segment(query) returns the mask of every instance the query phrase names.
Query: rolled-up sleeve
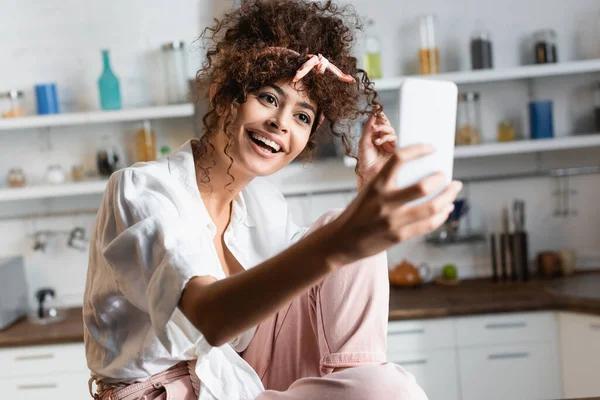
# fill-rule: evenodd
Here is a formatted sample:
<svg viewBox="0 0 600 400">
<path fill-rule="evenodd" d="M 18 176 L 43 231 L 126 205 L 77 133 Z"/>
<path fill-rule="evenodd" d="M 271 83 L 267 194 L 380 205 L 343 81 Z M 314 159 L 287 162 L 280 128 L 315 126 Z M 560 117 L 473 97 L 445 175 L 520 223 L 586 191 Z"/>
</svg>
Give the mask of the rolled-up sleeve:
<svg viewBox="0 0 600 400">
<path fill-rule="evenodd" d="M 112 270 L 120 290 L 133 305 L 148 313 L 156 336 L 170 353 L 172 342 L 167 324 L 174 313 L 185 285 L 194 276 L 217 275 L 213 263 L 203 261 L 210 249 L 203 227 L 198 225 L 200 217 L 182 213 L 175 194 L 160 180 L 147 173 L 140 173 L 127 168 L 110 184 L 106 195 L 104 207 L 105 216 L 98 245 L 106 263 Z"/>
</svg>

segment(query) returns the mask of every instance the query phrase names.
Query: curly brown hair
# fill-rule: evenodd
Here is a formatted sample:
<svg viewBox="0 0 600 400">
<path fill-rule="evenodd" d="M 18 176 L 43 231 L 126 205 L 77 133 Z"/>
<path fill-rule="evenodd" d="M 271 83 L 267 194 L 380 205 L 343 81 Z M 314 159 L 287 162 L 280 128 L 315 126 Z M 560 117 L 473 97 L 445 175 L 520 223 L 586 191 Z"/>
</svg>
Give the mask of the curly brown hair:
<svg viewBox="0 0 600 400">
<path fill-rule="evenodd" d="M 304 0 L 248 0 L 239 8 L 228 13 L 205 29 L 200 38 L 208 43 L 207 57 L 196 78 L 199 93 L 209 93 L 209 108 L 203 119 L 203 134 L 199 141 L 194 141 L 193 150 L 198 167 L 204 172 L 198 182 L 210 184 L 209 169 L 215 165 L 214 156 L 211 164 L 201 164 L 197 160 L 206 160 L 209 153 L 214 155 L 215 148 L 210 141 L 211 136 L 216 134 L 220 117 L 224 119 L 223 130 L 229 139 L 224 152 L 231 161 L 227 171 L 233 182 L 230 171 L 234 159 L 227 153 L 235 138 L 227 129 L 235 119 L 237 107 L 246 100 L 248 94 L 281 79 L 292 79 L 298 69 L 308 58 L 310 54 L 322 54 L 345 73 L 354 77 L 357 83 L 342 82 L 329 72 L 322 74 L 310 73 L 302 79 L 303 89 L 318 106 L 316 122 L 322 114 L 328 122 L 328 129 L 318 129 L 314 122 L 307 146 L 299 157 L 309 159 L 316 147 L 317 136 L 324 135 L 340 138 L 345 148 L 346 154 L 351 156 L 350 128 L 359 116 L 378 109 L 377 94 L 365 71 L 357 67 L 357 59 L 351 55 L 351 48 L 355 40 L 355 30 L 361 30 L 363 25 L 352 6 L 339 6 L 331 1 L 315 2 Z M 274 47 L 285 48 L 293 51 L 275 51 Z"/>
</svg>

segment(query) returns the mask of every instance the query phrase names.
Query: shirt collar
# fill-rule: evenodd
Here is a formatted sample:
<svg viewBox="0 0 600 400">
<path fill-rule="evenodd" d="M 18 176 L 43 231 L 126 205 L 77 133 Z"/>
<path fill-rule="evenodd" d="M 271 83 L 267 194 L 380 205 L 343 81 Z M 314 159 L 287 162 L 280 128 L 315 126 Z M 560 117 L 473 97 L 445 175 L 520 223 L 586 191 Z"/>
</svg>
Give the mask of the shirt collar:
<svg viewBox="0 0 600 400">
<path fill-rule="evenodd" d="M 168 161 L 169 171 L 172 176 L 180 181 L 193 197 L 202 203 L 204 216 L 208 221 L 212 222 L 204 205 L 197 186 L 195 167 L 191 143 L 193 139 L 190 139 L 180 147 L 176 153 L 168 157 Z M 243 192 L 247 189 L 243 189 L 233 200 L 232 211 L 232 220 L 240 222 L 249 227 L 255 227 L 255 220 L 249 215 Z"/>
</svg>

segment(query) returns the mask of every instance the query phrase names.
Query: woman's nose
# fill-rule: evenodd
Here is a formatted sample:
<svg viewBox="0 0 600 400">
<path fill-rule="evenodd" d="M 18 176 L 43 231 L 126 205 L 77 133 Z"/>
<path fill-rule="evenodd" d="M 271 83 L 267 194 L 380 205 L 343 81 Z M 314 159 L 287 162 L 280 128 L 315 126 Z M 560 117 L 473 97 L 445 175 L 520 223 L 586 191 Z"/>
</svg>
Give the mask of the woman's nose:
<svg viewBox="0 0 600 400">
<path fill-rule="evenodd" d="M 266 121 L 269 127 L 269 128 L 274 129 L 278 131 L 283 133 L 287 133 L 288 132 L 288 128 L 287 123 L 282 119 L 284 118 L 277 118 L 273 117 Z"/>
</svg>

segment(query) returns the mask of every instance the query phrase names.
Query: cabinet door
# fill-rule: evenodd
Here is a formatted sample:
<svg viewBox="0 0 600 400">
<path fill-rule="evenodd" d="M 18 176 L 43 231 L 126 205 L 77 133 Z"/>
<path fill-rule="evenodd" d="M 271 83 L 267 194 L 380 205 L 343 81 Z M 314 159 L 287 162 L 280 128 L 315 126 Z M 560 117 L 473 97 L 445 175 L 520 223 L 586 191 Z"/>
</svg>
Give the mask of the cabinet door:
<svg viewBox="0 0 600 400">
<path fill-rule="evenodd" d="M 37 377 L 0 379 L 1 393 L 1 398 L 6 399 L 41 400 L 78 400 L 90 398 L 88 387 L 89 373 L 79 373 L 75 374 L 66 374 Z"/>
<path fill-rule="evenodd" d="M 600 365 L 600 317 L 593 317 L 584 315 L 567 313 L 559 313 L 559 320 L 560 344 L 563 372 L 564 396 L 569 398 L 586 397 L 600 396 L 600 381 L 599 377 Z"/>
<path fill-rule="evenodd" d="M 32 346 L 9 348 L 0 350 L 0 378 L 41 376 L 45 376 L 51 371 L 56 374 L 67 372 L 84 373 L 89 371 L 86 364 L 84 343 L 75 343 L 73 344 L 38 346 Z"/>
<path fill-rule="evenodd" d="M 434 350 L 415 352 L 392 352 L 388 354 L 388 361 L 393 362 L 401 366 L 415 376 L 417 382 L 425 392 L 430 400 L 458 400 L 458 380 L 455 349 L 445 349 L 443 350 Z"/>
<path fill-rule="evenodd" d="M 520 344 L 479 348 L 467 348 L 459 349 L 458 354 L 462 396 L 462 400 L 504 400 L 508 399 L 515 400 L 550 399 L 562 398 L 562 393 L 560 379 L 560 369 L 557 346 L 553 342 L 540 343 Z"/>
</svg>

